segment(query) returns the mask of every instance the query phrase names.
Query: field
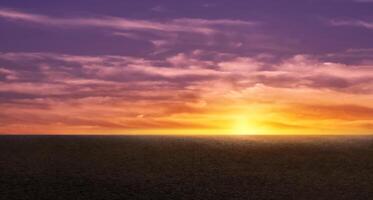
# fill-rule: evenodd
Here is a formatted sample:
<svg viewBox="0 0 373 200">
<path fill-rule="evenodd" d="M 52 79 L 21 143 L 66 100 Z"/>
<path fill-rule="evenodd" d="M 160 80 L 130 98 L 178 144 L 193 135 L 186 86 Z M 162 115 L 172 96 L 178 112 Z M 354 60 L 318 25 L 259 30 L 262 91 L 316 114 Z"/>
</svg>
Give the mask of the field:
<svg viewBox="0 0 373 200">
<path fill-rule="evenodd" d="M 15 199 L 72 199 L 76 200 L 85 199 L 186 199 L 190 200 L 247 199 L 371 199 L 373 195 L 373 137 L 365 136 L 234 136 L 230 137 L 206 136 L 0 136 L 0 199 L 10 200 Z"/>
</svg>

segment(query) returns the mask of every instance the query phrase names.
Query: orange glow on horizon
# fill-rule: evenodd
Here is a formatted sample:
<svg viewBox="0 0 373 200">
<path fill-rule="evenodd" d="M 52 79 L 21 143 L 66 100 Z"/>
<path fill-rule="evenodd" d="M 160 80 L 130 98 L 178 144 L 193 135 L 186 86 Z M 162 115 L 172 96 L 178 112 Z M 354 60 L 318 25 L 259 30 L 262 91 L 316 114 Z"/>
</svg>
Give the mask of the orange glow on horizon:
<svg viewBox="0 0 373 200">
<path fill-rule="evenodd" d="M 103 80 L 59 80 L 64 84 L 17 83 L 11 82 L 0 86 L 0 91 L 18 93 L 22 92 L 32 97 L 10 102 L 4 102 L 1 106 L 1 122 L 0 133 L 7 134 L 154 134 L 177 135 L 305 135 L 372 134 L 373 122 L 373 94 L 361 92 L 368 90 L 370 85 L 361 82 L 358 88 L 351 87 L 350 91 L 312 87 L 308 87 L 307 79 L 303 77 L 310 69 L 314 69 L 314 74 L 329 73 L 335 71 L 340 75 L 353 80 L 363 75 L 338 64 L 324 64 L 299 56 L 278 67 L 278 71 L 257 71 L 256 62 L 249 59 L 237 59 L 216 64 L 221 68 L 212 72 L 208 70 L 216 78 L 191 83 L 178 89 L 173 83 L 158 81 L 138 81 L 130 85 L 126 83 Z M 270 77 L 285 74 L 300 79 L 296 84 L 286 82 L 288 87 L 261 83 L 255 78 L 264 74 Z M 188 74 L 197 72 L 198 76 L 206 72 L 199 72 L 202 66 L 180 71 L 176 69 L 163 68 L 160 72 L 154 67 L 145 69 L 147 73 L 160 73 L 168 78 L 176 79 L 181 75 L 175 71 Z M 95 59 L 99 60 L 102 58 L 69 57 L 68 60 L 76 59 L 96 70 Z M 42 88 L 44 95 L 50 95 L 50 98 L 36 98 L 32 96 L 38 94 Z M 115 71 L 104 68 L 106 74 L 112 75 Z M 187 62 L 192 62 L 181 56 L 177 56 L 174 60 L 183 59 Z M 88 97 L 75 98 L 75 96 L 87 93 Z M 72 95 L 69 87 L 75 88 L 77 92 Z M 57 75 L 47 69 L 46 74 Z M 89 96 L 90 93 L 98 93 L 98 96 Z M 65 95 L 69 97 L 61 99 L 56 98 Z M 143 60 L 138 60 L 141 64 L 145 64 Z M 127 58 L 122 61 L 114 62 L 127 62 Z M 231 77 L 238 79 L 231 81 Z M 112 96 L 105 96 L 108 92 Z M 256 82 L 250 82 L 253 78 Z"/>
</svg>

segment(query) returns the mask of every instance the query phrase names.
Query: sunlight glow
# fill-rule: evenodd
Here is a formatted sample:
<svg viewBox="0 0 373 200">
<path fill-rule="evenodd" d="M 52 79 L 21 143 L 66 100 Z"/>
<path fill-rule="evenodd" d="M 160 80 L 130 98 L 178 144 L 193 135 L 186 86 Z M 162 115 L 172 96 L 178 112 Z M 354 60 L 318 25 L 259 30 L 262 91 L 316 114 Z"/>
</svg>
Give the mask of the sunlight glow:
<svg viewBox="0 0 373 200">
<path fill-rule="evenodd" d="M 262 132 L 261 127 L 260 127 L 251 120 L 250 119 L 248 116 L 244 115 L 239 115 L 235 117 L 235 121 L 234 121 L 232 129 L 233 129 L 233 134 L 238 135 L 254 135 L 261 134 Z"/>
</svg>

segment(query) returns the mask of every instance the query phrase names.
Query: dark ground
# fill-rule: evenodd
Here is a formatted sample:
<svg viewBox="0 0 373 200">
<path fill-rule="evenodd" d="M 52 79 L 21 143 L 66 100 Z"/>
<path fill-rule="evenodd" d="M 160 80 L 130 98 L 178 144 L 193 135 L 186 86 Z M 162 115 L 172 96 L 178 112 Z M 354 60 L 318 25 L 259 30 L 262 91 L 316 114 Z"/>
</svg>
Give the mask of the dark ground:
<svg viewBox="0 0 373 200">
<path fill-rule="evenodd" d="M 83 199 L 186 199 L 190 200 L 249 199 L 350 199 L 373 199 L 373 137 L 333 137 L 329 136 L 317 137 L 258 136 L 254 137 L 207 137 L 139 136 L 0 136 L 0 199 L 54 199 L 78 200 Z"/>
</svg>

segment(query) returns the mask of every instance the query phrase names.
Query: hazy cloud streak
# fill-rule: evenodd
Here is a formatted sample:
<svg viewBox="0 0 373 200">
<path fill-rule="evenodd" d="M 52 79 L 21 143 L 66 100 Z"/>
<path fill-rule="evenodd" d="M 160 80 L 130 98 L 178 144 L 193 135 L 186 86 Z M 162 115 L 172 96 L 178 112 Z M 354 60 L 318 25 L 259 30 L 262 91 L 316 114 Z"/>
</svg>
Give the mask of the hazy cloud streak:
<svg viewBox="0 0 373 200">
<path fill-rule="evenodd" d="M 51 26 L 66 27 L 82 27 L 87 26 L 107 28 L 122 30 L 143 30 L 167 32 L 187 32 L 205 34 L 214 34 L 217 30 L 213 28 L 214 25 L 223 26 L 252 26 L 256 23 L 246 21 L 222 19 L 214 20 L 187 18 L 160 21 L 142 20 L 104 16 L 100 17 L 84 18 L 79 17 L 73 18 L 60 18 L 23 12 L 7 9 L 0 9 L 0 17 L 11 20 L 15 20 L 28 22 Z"/>
</svg>

